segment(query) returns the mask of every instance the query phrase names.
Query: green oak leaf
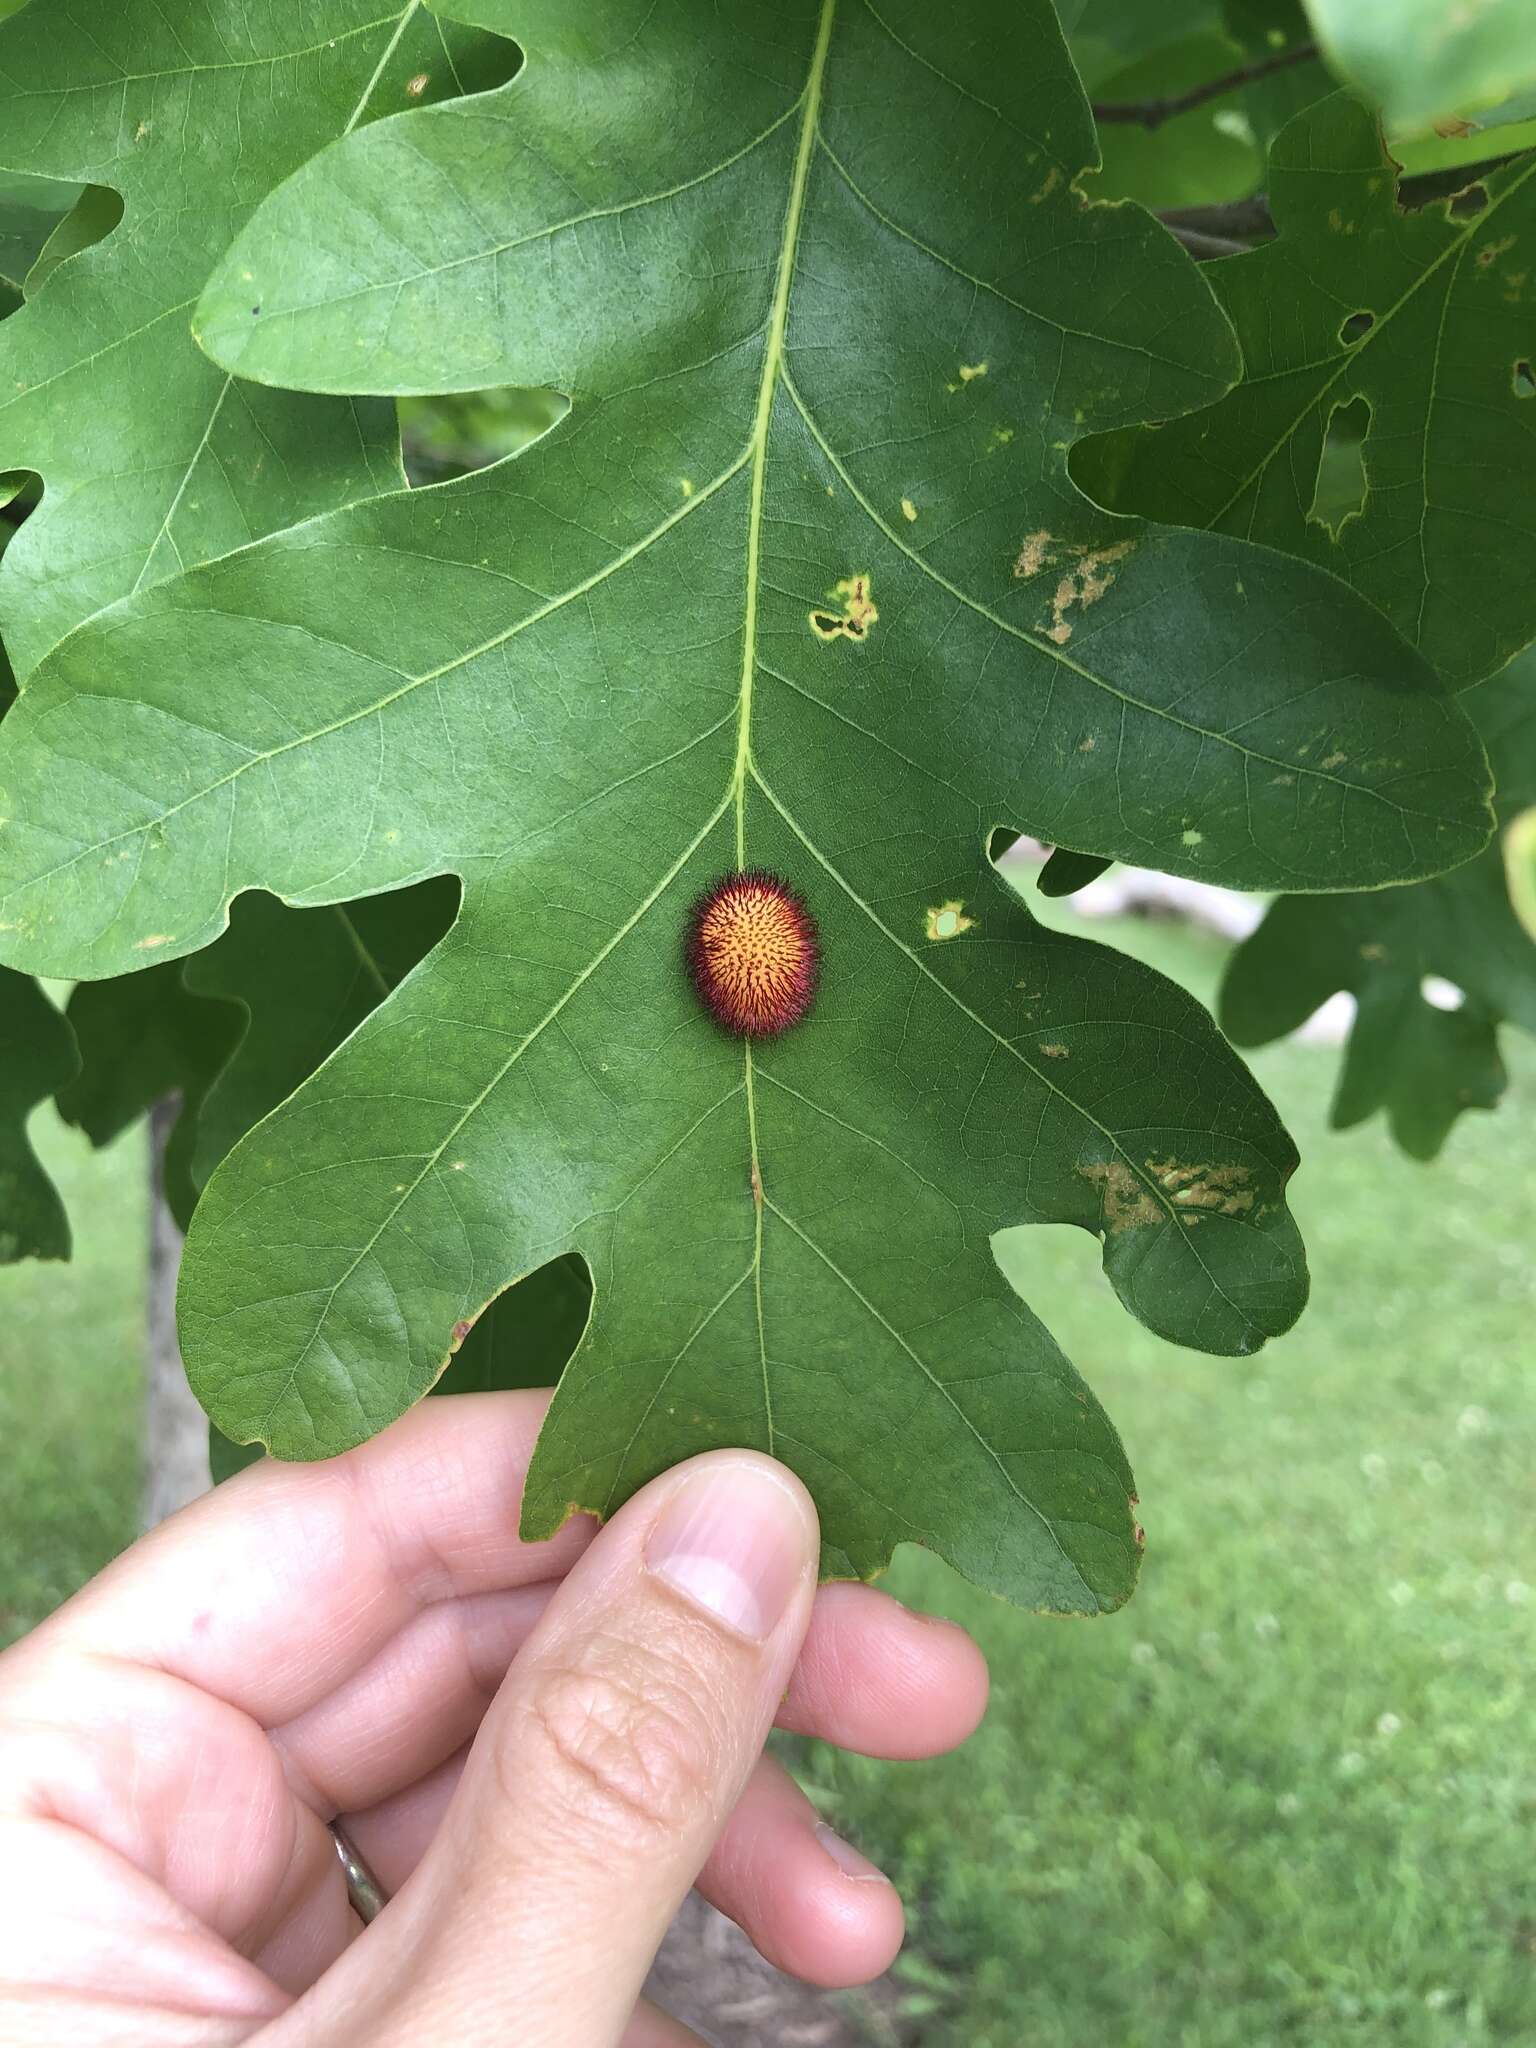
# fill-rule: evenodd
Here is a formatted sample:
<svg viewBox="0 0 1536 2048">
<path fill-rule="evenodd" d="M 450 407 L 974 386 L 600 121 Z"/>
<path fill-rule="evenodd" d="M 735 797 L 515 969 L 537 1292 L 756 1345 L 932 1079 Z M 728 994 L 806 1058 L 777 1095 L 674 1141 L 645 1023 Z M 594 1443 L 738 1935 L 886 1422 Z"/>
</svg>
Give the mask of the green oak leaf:
<svg viewBox="0 0 1536 2048">
<path fill-rule="evenodd" d="M 1262 159 L 1245 124 L 1232 120 L 1233 110 L 1221 98 L 1205 101 L 1150 128 L 1137 123 L 1102 121 L 1098 130 L 1104 166 L 1091 187 L 1095 197 L 1131 197 L 1151 207 L 1174 208 L 1207 204 L 1252 192 L 1262 172 Z M 1084 75 L 1096 104 L 1137 104 L 1175 97 L 1240 65 L 1240 51 L 1213 29 L 1163 43 L 1135 62 L 1098 78 Z"/>
<path fill-rule="evenodd" d="M 1370 0 L 1304 0 L 1319 42 L 1338 73 L 1351 79 L 1380 106 L 1392 128 L 1426 128 L 1438 117 L 1499 100 L 1516 90 L 1536 84 L 1536 42 L 1529 0 Z"/>
<path fill-rule="evenodd" d="M 592 1290 L 584 1263 L 573 1255 L 553 1261 L 516 1283 L 487 1307 L 459 1343 L 440 1377 L 427 1392 L 433 1397 L 554 1385 L 580 1340 L 590 1313 Z M 260 1459 L 266 1451 L 261 1441 L 239 1444 L 209 1423 L 210 1464 L 215 1484 Z"/>
<path fill-rule="evenodd" d="M 232 906 L 230 928 L 214 945 L 179 968 L 191 999 L 244 1017 L 219 1071 L 197 1105 L 190 1174 L 199 1191 L 230 1149 L 312 1075 L 438 941 L 454 919 L 460 891 L 445 877 L 406 890 L 310 910 L 288 908 L 264 893 L 245 894 Z M 453 1362 L 431 1392 L 456 1392 L 553 1385 L 587 1324 L 592 1288 L 580 1259 L 566 1256 L 543 1267 L 491 1302 L 471 1325 L 453 1330 Z"/>
<path fill-rule="evenodd" d="M 77 1066 L 76 1042 L 68 1024 L 31 977 L 0 967 L 0 1266 L 25 1258 L 68 1259 L 71 1235 L 61 1199 L 29 1144 L 26 1128 L 29 1112 L 69 1081 Z"/>
<path fill-rule="evenodd" d="M 1096 98 L 1103 81 L 1126 68 L 1181 41 L 1217 30 L 1221 19 L 1220 0 L 1172 0 L 1154 10 L 1127 0 L 1082 0 L 1068 22 L 1058 7 L 1072 57 L 1083 83 Z"/>
<path fill-rule="evenodd" d="M 105 239 L 120 224 L 124 211 L 121 195 L 110 186 L 88 185 L 81 187 L 73 204 L 60 218 L 37 255 L 25 278 L 24 295 L 33 298 L 59 266 Z"/>
<path fill-rule="evenodd" d="M 451 882 L 442 879 L 389 895 L 312 910 L 293 910 L 255 892 L 236 901 L 226 936 L 181 969 L 189 988 L 245 1012 L 245 1025 L 223 1071 L 199 1105 L 193 1167 L 199 1186 L 231 1147 L 314 1071 L 438 939 L 452 918 L 459 893 Z M 440 1394 L 552 1385 L 580 1339 L 590 1310 L 591 1288 L 583 1263 L 570 1255 L 549 1263 L 492 1302 L 468 1330 L 455 1331 L 453 1359 L 430 1392 Z M 210 1423 L 210 1463 L 216 1484 L 259 1458 L 263 1444 L 237 1444 Z"/>
<path fill-rule="evenodd" d="M 182 1107 L 163 1152 L 163 1188 L 176 1222 L 185 1230 L 197 1197 L 192 1157 L 201 1098 L 231 1053 L 238 1034 L 238 1018 L 227 1004 L 204 1001 L 184 988 L 182 964 L 170 961 L 141 972 L 76 985 L 65 1011 L 79 1047 L 80 1067 L 75 1078 L 58 1092 L 58 1109 L 63 1120 L 80 1128 L 95 1147 L 105 1146 L 165 1097 L 180 1095 Z"/>
<path fill-rule="evenodd" d="M 23 175 L 0 174 L 0 314 L 14 311 L 23 298 L 26 279 L 46 244 L 77 202 L 80 187 Z"/>
<path fill-rule="evenodd" d="M 215 999 L 239 1019 L 233 1041 L 200 1103 L 192 1171 L 200 1189 L 237 1141 L 305 1082 L 441 937 L 452 921 L 458 899 L 458 888 L 446 877 L 387 895 L 310 910 L 291 910 L 268 895 L 248 894 L 233 905 L 228 931 L 209 949 L 178 969 L 192 998 Z"/>
<path fill-rule="evenodd" d="M 277 0 L 217 0 L 171 19 L 158 0 L 81 0 L 67 11 L 35 3 L 0 27 L 0 164 L 30 177 L 90 185 L 124 215 L 113 232 L 50 269 L 0 331 L 0 468 L 35 468 L 46 479 L 45 501 L 8 553 L 1 582 L 11 655 L 21 675 L 82 618 L 165 575 L 335 504 L 401 482 L 393 409 L 374 402 L 270 394 L 219 372 L 191 343 L 188 318 L 212 264 L 256 202 L 314 149 L 376 114 L 424 99 L 504 79 L 512 53 L 480 31 L 450 29 L 415 1 L 319 0 L 298 10 Z M 60 232 L 93 233 L 103 222 L 82 211 Z"/>
<path fill-rule="evenodd" d="M 747 494 L 758 562 L 770 439 L 781 493 L 817 541 L 789 559 L 771 598 L 799 655 L 849 646 L 843 609 L 863 573 L 886 620 L 855 653 L 974 679 L 1034 678 L 1029 733 L 997 790 L 1000 814 L 1027 807 L 1036 836 L 1248 887 L 1401 881 L 1466 859 L 1488 836 L 1471 736 L 1373 613 L 1270 554 L 1106 518 L 1065 477 L 1070 442 L 1120 416 L 1195 406 L 1229 381 L 1228 338 L 1188 260 L 1133 207 L 1089 206 L 1071 180 L 1094 157 L 1091 124 L 1048 17 L 970 0 L 957 48 L 974 67 L 990 39 L 1020 104 L 1005 115 L 974 111 L 917 29 L 846 0 L 828 100 L 813 134 L 794 35 L 721 131 L 717 97 L 736 70 L 737 31 L 698 0 L 672 0 L 644 29 L 657 73 L 700 101 L 682 127 L 656 129 L 640 111 L 629 72 L 550 3 L 522 27 L 539 58 L 515 84 L 477 103 L 379 124 L 313 159 L 261 208 L 205 291 L 196 322 L 205 346 L 242 375 L 322 389 L 560 383 L 585 410 L 535 451 L 538 476 L 557 475 L 555 518 L 581 519 L 593 468 L 637 443 L 654 450 L 645 483 L 591 552 L 568 549 L 550 603 L 683 527 L 713 531 Z M 904 120 L 950 137 L 973 122 L 1009 228 L 944 193 L 938 144 L 907 152 L 835 90 L 867 60 Z M 565 303 L 552 245 L 614 273 L 599 327 Z M 631 135 L 622 169 L 590 164 L 576 138 L 585 105 L 621 123 L 626 92 Z M 832 653 L 786 684 L 859 727 Z M 776 259 L 791 179 L 797 244 L 837 251 L 838 283 Z M 874 321 L 886 371 L 873 388 L 864 369 Z M 611 7 L 616 47 L 635 25 L 628 2 Z M 864 289 L 844 281 L 844 255 L 863 260 Z M 1003 161 L 1003 134 L 1022 151 L 1022 166 Z"/>
<path fill-rule="evenodd" d="M 232 1147 L 303 1084 L 435 945 L 452 922 L 460 894 L 446 876 L 398 892 L 309 910 L 287 908 L 268 895 L 249 893 L 232 905 L 229 931 L 180 969 L 191 999 L 217 999 L 203 1007 L 231 1008 L 244 1019 L 219 1071 L 198 1103 L 190 1174 L 199 1191 Z M 453 1392 L 554 1384 L 586 1324 L 592 1289 L 580 1260 L 568 1256 L 541 1268 L 452 1332 L 454 1362 L 433 1390 Z"/>
<path fill-rule="evenodd" d="M 577 1253 L 594 1281 L 593 1315 L 552 1408 L 526 1492 L 525 1527 L 546 1533 L 576 1504 L 605 1512 L 676 1457 L 721 1442 L 762 1444 L 797 1466 L 820 1502 L 829 1571 L 870 1573 L 911 1538 L 1018 1601 L 1076 1611 L 1116 1605 L 1136 1575 L 1130 1475 L 1112 1427 L 993 1260 L 991 1234 L 1019 1222 L 1073 1223 L 1102 1237 L 1106 1275 L 1134 1314 L 1181 1342 L 1242 1354 L 1295 1318 L 1306 1277 L 1282 1191 L 1295 1155 L 1272 1110 L 1191 997 L 1102 947 L 1036 927 L 985 857 L 997 826 L 1239 881 L 1366 885 L 1444 868 L 1485 842 L 1484 759 L 1474 729 L 1387 623 L 1333 577 L 1244 542 L 1107 518 L 1073 490 L 1063 465 L 1076 434 L 1212 399 L 1233 369 L 1227 332 L 1193 266 L 1144 213 L 1086 204 L 1073 179 L 1093 158 L 1092 124 L 1047 7 L 785 4 L 747 30 L 706 0 L 527 1 L 515 10 L 525 72 L 472 107 L 413 111 L 325 150 L 260 208 L 201 302 L 199 334 L 241 376 L 383 391 L 557 386 L 571 411 L 516 462 L 330 514 L 141 592 L 55 649 L 0 731 L 0 937 L 10 957 L 103 975 L 209 944 L 242 889 L 313 906 L 452 872 L 464 886 L 453 927 L 303 1088 L 240 1141 L 208 1185 L 189 1237 L 180 1308 L 189 1372 L 220 1428 L 289 1456 L 323 1456 L 380 1429 L 442 1374 L 458 1328 L 520 1276 Z M 701 1011 L 680 958 L 690 903 L 714 878 L 749 863 L 789 876 L 819 919 L 826 971 L 813 1015 L 779 1043 L 744 1048 Z"/>
<path fill-rule="evenodd" d="M 1499 670 L 1536 632 L 1536 581 L 1513 566 L 1536 544 L 1536 392 L 1529 368 L 1536 346 L 1536 155 L 1485 176 L 1486 207 L 1459 218 L 1443 203 L 1405 214 L 1395 202 L 1395 174 L 1372 117 L 1350 94 L 1334 94 L 1289 122 L 1273 146 L 1268 187 L 1279 239 L 1204 269 L 1244 348 L 1245 381 L 1210 408 L 1154 429 L 1114 434 L 1077 450 L 1073 474 L 1092 494 L 1119 509 L 1263 541 L 1330 568 L 1379 605 L 1448 682 L 1461 687 Z M 1362 453 L 1367 494 L 1362 511 L 1334 529 L 1313 505 L 1331 416 L 1360 400 L 1371 410 Z"/>
<path fill-rule="evenodd" d="M 1333 1106 L 1333 1125 L 1346 1128 L 1385 1108 L 1395 1139 L 1414 1157 L 1432 1158 L 1463 1109 L 1495 1107 L 1506 1082 L 1497 1040 L 1504 1021 L 1536 1033 L 1536 937 L 1517 919 L 1497 844 L 1456 872 L 1409 888 L 1320 898 L 1281 897 L 1230 961 L 1219 1001 L 1222 1027 L 1239 1046 L 1262 1045 L 1295 1029 L 1337 989 L 1352 991 L 1359 1002 Z M 1526 655 L 1465 699 L 1483 731 L 1498 779 L 1500 814 L 1514 821 L 1536 798 L 1536 657 Z M 1425 994 L 1425 978 L 1434 976 L 1463 991 L 1462 1007 L 1447 1010 Z"/>
<path fill-rule="evenodd" d="M 1242 108 L 1260 152 L 1265 156 L 1275 136 L 1296 113 L 1333 90 L 1336 83 L 1318 56 L 1306 61 L 1292 61 L 1249 78 L 1242 87 L 1237 104 Z M 1300 0 L 1222 0 L 1221 12 L 1224 29 L 1240 53 L 1236 62 L 1255 68 L 1304 46 L 1314 48 L 1310 24 Z"/>
</svg>

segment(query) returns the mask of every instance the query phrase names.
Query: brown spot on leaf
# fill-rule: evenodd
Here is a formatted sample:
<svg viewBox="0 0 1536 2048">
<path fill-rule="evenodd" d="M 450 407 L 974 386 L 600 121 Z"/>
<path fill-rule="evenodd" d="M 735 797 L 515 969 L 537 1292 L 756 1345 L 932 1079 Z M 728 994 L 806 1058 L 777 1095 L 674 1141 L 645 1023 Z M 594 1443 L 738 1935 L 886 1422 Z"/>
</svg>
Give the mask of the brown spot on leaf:
<svg viewBox="0 0 1536 2048">
<path fill-rule="evenodd" d="M 1117 1162 L 1096 1162 L 1078 1166 L 1076 1171 L 1082 1178 L 1099 1185 L 1104 1225 L 1112 1233 L 1140 1226 L 1158 1224 L 1164 1222 L 1164 1211 L 1141 1177 L 1128 1165 Z"/>
<path fill-rule="evenodd" d="M 1040 1044 L 1039 1049 L 1044 1056 L 1053 1059 L 1065 1059 L 1070 1057 L 1070 1049 L 1065 1045 L 1058 1042 Z"/>
<path fill-rule="evenodd" d="M 1086 551 L 1072 550 L 1080 555 L 1078 561 L 1058 582 L 1052 601 L 1052 623 L 1045 635 L 1057 645 L 1065 645 L 1071 637 L 1073 628 L 1066 615 L 1075 604 L 1081 612 L 1099 601 L 1111 587 L 1115 577 L 1110 565 L 1120 562 L 1133 551 L 1135 543 L 1128 539 L 1109 547 Z"/>
<path fill-rule="evenodd" d="M 1171 1158 L 1163 1161 L 1149 1159 L 1146 1166 L 1175 1204 L 1193 1211 L 1201 1210 L 1231 1216 L 1243 1215 L 1253 1208 L 1255 1198 L 1250 1167 L 1238 1164 L 1188 1164 Z"/>
<path fill-rule="evenodd" d="M 1052 537 L 1048 530 L 1040 529 L 1025 536 L 1014 566 L 1013 574 L 1016 579 L 1030 578 L 1037 574 L 1048 560 Z"/>
</svg>

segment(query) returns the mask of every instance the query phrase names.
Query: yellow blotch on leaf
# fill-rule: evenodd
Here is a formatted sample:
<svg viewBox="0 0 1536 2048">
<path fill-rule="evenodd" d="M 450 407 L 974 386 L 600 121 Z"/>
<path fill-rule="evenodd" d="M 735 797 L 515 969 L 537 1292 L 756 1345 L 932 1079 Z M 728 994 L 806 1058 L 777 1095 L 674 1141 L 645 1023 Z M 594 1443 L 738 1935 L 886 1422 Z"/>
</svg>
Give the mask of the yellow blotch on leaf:
<svg viewBox="0 0 1536 2048">
<path fill-rule="evenodd" d="M 811 629 L 820 640 L 827 643 L 839 638 L 862 641 L 880 616 L 871 594 L 871 580 L 867 573 L 860 572 L 838 581 L 829 595 L 832 601 L 842 603 L 841 614 L 819 608 L 813 608 L 807 616 Z"/>
<path fill-rule="evenodd" d="M 965 915 L 962 901 L 952 900 L 939 906 L 928 908 L 925 917 L 925 935 L 931 941 L 949 941 L 975 926 L 976 920 Z"/>
<path fill-rule="evenodd" d="M 912 500 L 907 497 L 903 497 L 900 502 L 903 515 L 908 522 L 914 522 L 918 515 L 917 508 Z"/>
</svg>

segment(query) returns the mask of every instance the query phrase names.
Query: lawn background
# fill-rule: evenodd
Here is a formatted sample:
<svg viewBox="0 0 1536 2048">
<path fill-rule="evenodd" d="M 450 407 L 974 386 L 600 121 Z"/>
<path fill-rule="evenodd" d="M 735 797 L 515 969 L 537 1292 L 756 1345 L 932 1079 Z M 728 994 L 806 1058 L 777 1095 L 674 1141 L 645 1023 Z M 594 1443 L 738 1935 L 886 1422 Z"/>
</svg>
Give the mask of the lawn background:
<svg viewBox="0 0 1536 2048">
<path fill-rule="evenodd" d="M 974 1628 L 994 1663 L 994 1706 L 980 1735 L 954 1760 L 897 1768 L 793 1744 L 792 1760 L 827 1813 L 893 1872 L 911 1905 L 904 2038 L 951 2048 L 1455 2048 L 1536 2043 L 1536 1590 L 1536 1427 L 1530 1394 L 1536 1333 L 1536 1049 L 1511 1034 L 1512 1093 L 1498 1115 L 1466 1117 L 1434 1168 L 1395 1152 L 1379 1125 L 1341 1136 L 1325 1130 L 1337 1050 L 1289 1043 L 1252 1062 L 1295 1134 L 1305 1162 L 1292 1191 L 1313 1264 L 1313 1304 L 1295 1331 L 1247 1362 L 1184 1354 L 1138 1328 L 1108 1293 L 1092 1239 L 1067 1229 L 1017 1232 L 1004 1251 L 1032 1303 L 1118 1421 L 1136 1470 L 1149 1547 L 1140 1592 L 1122 1614 L 1089 1624 L 1036 1620 L 974 1593 L 929 1556 L 904 1552 L 888 1583 Z M 0 1639 L 30 1625 L 131 1536 L 136 1506 L 145 1216 L 142 1132 L 95 1158 L 47 1112 L 32 1131 L 68 1202 L 78 1242 L 74 1265 L 0 1272 Z M 1210 999 L 1223 955 L 1218 943 L 1184 927 L 1129 919 L 1098 930 Z M 1072 916 L 1029 893 L 1051 922 Z"/>
</svg>

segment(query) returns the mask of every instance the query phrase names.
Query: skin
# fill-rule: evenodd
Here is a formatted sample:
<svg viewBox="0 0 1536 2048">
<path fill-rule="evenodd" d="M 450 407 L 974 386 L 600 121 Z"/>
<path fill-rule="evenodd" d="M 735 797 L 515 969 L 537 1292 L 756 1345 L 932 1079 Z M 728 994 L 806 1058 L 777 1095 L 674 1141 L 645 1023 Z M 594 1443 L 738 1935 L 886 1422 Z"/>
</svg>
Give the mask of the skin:
<svg viewBox="0 0 1536 2048">
<path fill-rule="evenodd" d="M 262 2048 L 397 2048 L 427 2040 L 569 2048 L 675 2048 L 697 2037 L 639 1999 L 648 1965 L 689 1885 L 696 1883 L 778 1965 L 824 1987 L 858 1984 L 887 1968 L 902 1939 L 901 1903 L 881 1874 L 818 1832 L 810 1804 L 762 1749 L 771 1722 L 878 1757 L 924 1758 L 962 1742 L 985 1709 L 986 1668 L 967 1635 L 864 1586 L 815 1586 L 815 1509 L 792 1474 L 751 1452 L 714 1452 L 652 1482 L 600 1530 L 580 1519 L 538 1546 L 517 1538 L 520 1490 L 547 1395 L 501 1394 L 427 1401 L 373 1443 L 323 1466 L 256 1465 L 147 1536 L 0 1661 L 0 2038 L 12 2047 L 260 2043 Z M 672 1554 L 697 1499 L 744 1518 L 724 1537 L 764 1600 L 728 1611 Z M 339 1816 L 392 1900 L 366 1931 L 350 1906 L 328 1823 Z"/>
</svg>

